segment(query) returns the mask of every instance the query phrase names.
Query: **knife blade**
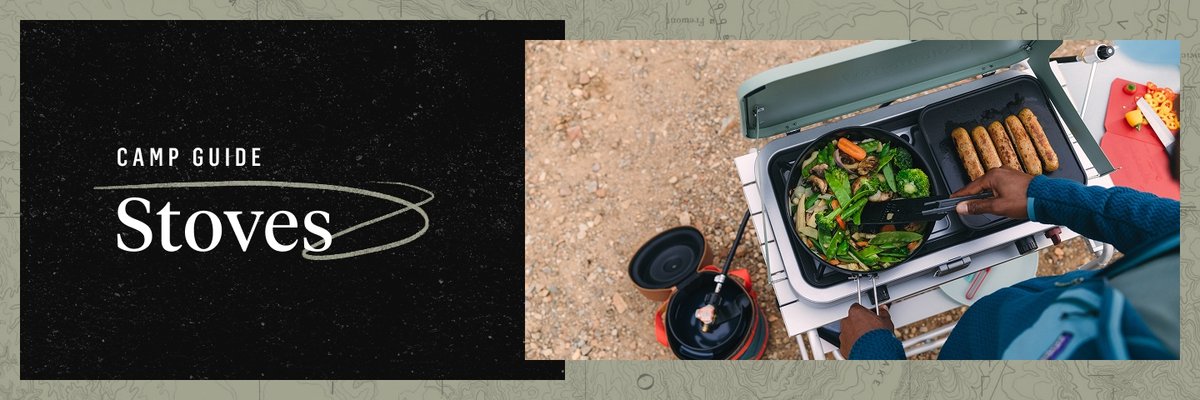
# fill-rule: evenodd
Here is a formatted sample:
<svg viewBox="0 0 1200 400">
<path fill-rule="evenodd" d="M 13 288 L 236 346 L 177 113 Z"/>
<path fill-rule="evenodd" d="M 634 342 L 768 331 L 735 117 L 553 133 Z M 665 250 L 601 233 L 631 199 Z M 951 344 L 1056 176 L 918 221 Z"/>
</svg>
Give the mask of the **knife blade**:
<svg viewBox="0 0 1200 400">
<path fill-rule="evenodd" d="M 1144 98 L 1139 98 L 1137 101 L 1138 108 L 1142 113 L 1145 119 L 1152 129 L 1152 130 L 1169 153 L 1176 139 L 1172 133 L 1162 120 Z"/>
</svg>

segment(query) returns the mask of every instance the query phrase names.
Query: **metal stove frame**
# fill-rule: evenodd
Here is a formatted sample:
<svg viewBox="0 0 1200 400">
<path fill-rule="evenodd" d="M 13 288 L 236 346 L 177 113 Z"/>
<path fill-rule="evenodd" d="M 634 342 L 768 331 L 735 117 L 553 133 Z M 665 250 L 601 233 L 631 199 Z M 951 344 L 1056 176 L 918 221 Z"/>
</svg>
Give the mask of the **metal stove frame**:
<svg viewBox="0 0 1200 400">
<path fill-rule="evenodd" d="M 803 359 L 809 359 L 805 344 L 805 338 L 813 349 L 812 359 L 825 359 L 826 349 L 832 349 L 833 358 L 841 359 L 839 352 L 817 335 L 816 329 L 841 319 L 858 296 L 855 286 L 847 282 L 824 288 L 813 287 L 802 279 L 796 257 L 787 255 L 797 254 L 788 240 L 775 241 L 776 237 L 787 237 L 787 225 L 776 201 L 762 201 L 770 198 L 775 189 L 767 177 L 770 157 L 778 152 L 801 146 L 825 132 L 847 126 L 871 125 L 911 112 L 917 112 L 927 105 L 1020 75 L 1036 76 L 1024 62 L 1011 66 L 1008 70 L 984 76 L 966 83 L 776 139 L 734 160 L 749 207 L 760 250 L 764 257 L 788 335 L 797 337 Z M 935 251 L 878 274 L 878 284 L 886 285 L 890 298 L 881 303 L 888 304 L 895 326 L 900 327 L 960 306 L 936 290 L 942 285 L 983 269 L 1020 257 L 1014 241 L 1032 236 L 1038 246 L 1025 255 L 1036 256 L 1038 251 L 1053 244 L 1043 233 L 1055 227 L 1035 222 L 1025 222 L 960 244 Z M 909 356 L 940 348 L 946 338 L 934 339 L 950 332 L 954 323 L 903 342 Z M 1099 175 L 1064 122 L 1064 127 L 1091 185 L 1112 187 L 1112 179 Z M 1083 267 L 1094 267 L 1107 262 L 1112 253 L 1110 245 L 1089 240 L 1089 244 L 1098 256 L 1097 261 Z M 960 222 L 953 217 L 937 221 L 933 236 Z M 1063 227 L 1059 238 L 1067 240 L 1080 235 Z M 1065 81 L 1055 63 L 1050 64 L 1060 83 Z M 898 135 L 911 132 L 912 126 L 892 131 Z"/>
</svg>

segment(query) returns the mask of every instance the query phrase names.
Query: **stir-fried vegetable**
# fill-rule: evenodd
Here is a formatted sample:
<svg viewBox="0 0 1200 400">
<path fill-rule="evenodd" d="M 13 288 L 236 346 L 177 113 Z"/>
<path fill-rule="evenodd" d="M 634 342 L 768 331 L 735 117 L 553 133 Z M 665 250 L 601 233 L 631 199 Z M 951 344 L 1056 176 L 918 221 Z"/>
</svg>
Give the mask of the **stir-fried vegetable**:
<svg viewBox="0 0 1200 400">
<path fill-rule="evenodd" d="M 863 148 L 846 138 L 840 138 L 837 145 L 839 150 L 854 159 L 860 161 L 866 158 L 867 152 Z"/>
<path fill-rule="evenodd" d="M 846 204 L 850 202 L 851 192 L 850 182 L 847 171 L 843 169 L 835 168 L 830 170 L 826 174 L 826 181 L 829 185 L 829 189 L 836 197 L 840 203 Z"/>
<path fill-rule="evenodd" d="M 898 170 L 902 170 L 912 168 L 912 155 L 903 149 L 898 148 L 893 150 L 895 152 L 893 156 L 892 163 Z"/>
<path fill-rule="evenodd" d="M 911 168 L 909 169 L 901 170 L 897 175 L 896 179 L 900 194 L 908 198 L 927 197 L 929 194 L 929 180 L 927 175 L 919 169 Z"/>
<path fill-rule="evenodd" d="M 888 187 L 892 192 L 896 192 L 897 188 L 894 176 L 893 168 L 891 164 L 883 166 L 883 175 L 885 176 Z"/>
<path fill-rule="evenodd" d="M 923 197 L 928 195 L 929 183 L 927 175 L 919 169 L 912 169 L 912 155 L 906 149 L 873 139 L 855 142 L 845 138 L 831 141 L 801 160 L 799 184 L 791 194 L 790 204 L 797 232 L 806 246 L 831 265 L 858 271 L 880 270 L 904 260 L 922 243 L 924 223 L 903 227 L 888 225 L 861 226 L 862 209 L 870 202 L 886 201 L 898 197 Z"/>
<path fill-rule="evenodd" d="M 901 231 L 893 231 L 889 232 L 881 232 L 871 239 L 870 243 L 877 245 L 884 245 L 900 243 L 906 243 L 921 240 L 923 235 L 917 232 Z"/>
<path fill-rule="evenodd" d="M 835 142 L 830 142 L 827 146 L 816 152 L 816 156 L 813 160 L 802 165 L 801 174 L 802 177 L 812 176 L 812 169 L 820 165 L 829 166 L 834 165 L 834 161 L 833 157 L 836 146 Z"/>
</svg>

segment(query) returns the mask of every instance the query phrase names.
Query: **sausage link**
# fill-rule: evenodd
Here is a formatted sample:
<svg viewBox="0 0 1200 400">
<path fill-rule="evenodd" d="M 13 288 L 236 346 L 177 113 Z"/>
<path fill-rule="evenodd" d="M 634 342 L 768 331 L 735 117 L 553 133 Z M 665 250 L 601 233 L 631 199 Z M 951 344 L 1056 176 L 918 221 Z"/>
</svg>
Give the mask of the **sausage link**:
<svg viewBox="0 0 1200 400">
<path fill-rule="evenodd" d="M 951 135 L 955 143 L 957 151 L 962 161 L 964 167 L 971 181 L 976 180 L 984 174 L 983 168 L 972 143 L 971 139 L 966 130 L 960 127 L 953 130 Z"/>
<path fill-rule="evenodd" d="M 1002 124 L 998 121 L 994 121 L 989 124 L 987 129 L 998 156 L 1003 166 L 1018 171 L 1022 171 L 1020 161 Z"/>
<path fill-rule="evenodd" d="M 1001 167 L 1001 161 L 986 129 L 981 126 L 976 126 L 971 133 L 972 138 L 978 151 L 978 155 L 985 169 L 989 170 Z"/>
<path fill-rule="evenodd" d="M 1043 162 L 1045 172 L 1053 172 L 1059 168 L 1059 160 L 1037 118 L 1030 109 L 1026 108 L 1020 111 L 1018 115 L 1025 127 L 1036 150 Z"/>
<path fill-rule="evenodd" d="M 1042 175 L 1042 166 L 1031 141 L 1019 119 L 1015 115 L 1011 115 L 1005 118 L 1005 124 L 1012 135 L 1012 138 L 1015 149 L 1020 157 L 1026 173 L 1033 175 Z"/>
</svg>

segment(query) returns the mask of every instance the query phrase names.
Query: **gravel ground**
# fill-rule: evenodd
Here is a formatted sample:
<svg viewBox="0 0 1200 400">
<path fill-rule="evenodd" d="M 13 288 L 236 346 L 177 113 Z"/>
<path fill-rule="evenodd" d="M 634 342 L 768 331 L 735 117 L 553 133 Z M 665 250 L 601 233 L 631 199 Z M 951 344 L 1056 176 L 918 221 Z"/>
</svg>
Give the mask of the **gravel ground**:
<svg viewBox="0 0 1200 400">
<path fill-rule="evenodd" d="M 655 342 L 651 318 L 658 305 L 639 295 L 626 274 L 629 259 L 644 240 L 672 226 L 691 225 L 702 231 L 720 263 L 732 242 L 745 203 L 731 159 L 762 143 L 743 138 L 738 128 L 736 88 L 744 80 L 767 69 L 859 43 L 854 41 L 550 41 L 526 43 L 526 174 L 525 357 L 529 359 L 673 359 L 672 353 Z M 799 357 L 797 341 L 786 335 L 760 252 L 752 251 L 753 228 L 749 226 L 746 241 L 734 257 L 733 267 L 749 269 L 771 329 L 766 359 L 795 359 Z M 1072 240 L 1040 253 L 1039 275 L 1058 273 L 1075 268 L 1093 257 L 1081 240 Z M 959 318 L 961 309 L 931 317 L 896 332 L 904 339 Z M 1059 53 L 1076 53 L 1088 43 L 1068 42 Z"/>
</svg>

